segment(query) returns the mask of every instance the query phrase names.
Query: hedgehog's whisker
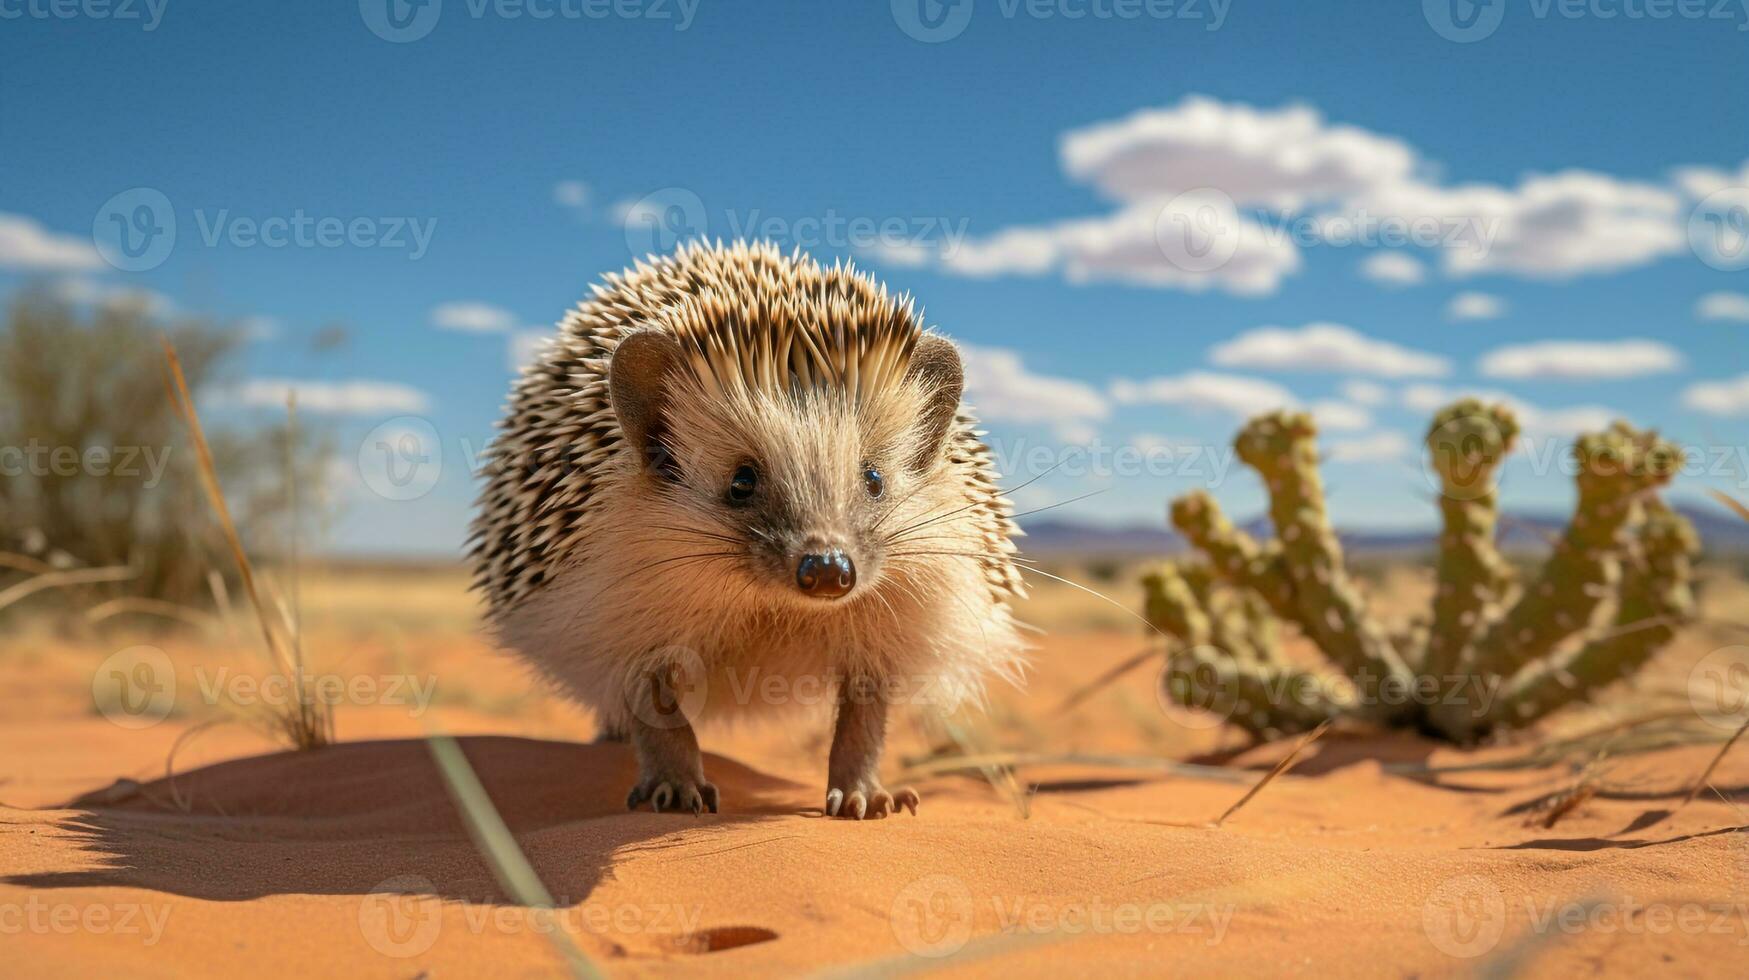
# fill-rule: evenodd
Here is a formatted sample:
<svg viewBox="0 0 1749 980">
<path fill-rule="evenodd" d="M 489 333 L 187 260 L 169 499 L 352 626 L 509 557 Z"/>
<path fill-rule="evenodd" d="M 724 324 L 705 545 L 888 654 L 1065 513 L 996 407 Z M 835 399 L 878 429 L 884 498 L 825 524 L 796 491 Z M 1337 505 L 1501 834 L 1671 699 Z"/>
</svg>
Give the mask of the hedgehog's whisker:
<svg viewBox="0 0 1749 980">
<path fill-rule="evenodd" d="M 1119 610 L 1148 627 L 1151 631 L 1170 641 L 1174 638 L 1131 609 L 1106 594 L 1068 579 L 1043 570 L 1030 560 L 1009 556 L 1013 560 L 1023 562 L 1022 569 L 1057 581 L 1095 597 Z M 889 554 L 889 559 L 919 556 L 937 556 L 964 557 L 978 559 L 990 559 L 1004 557 L 995 553 L 983 552 L 926 551 Z"/>
<path fill-rule="evenodd" d="M 643 565 L 631 574 L 637 574 L 647 570 L 660 567 L 672 563 L 692 559 L 728 558 L 745 556 L 746 551 L 723 551 L 719 552 L 707 552 L 685 555 L 673 556 Z"/>
<path fill-rule="evenodd" d="M 917 496 L 928 484 L 924 482 L 920 482 L 913 490 L 902 499 L 893 504 L 891 508 L 874 523 L 869 529 L 870 533 L 877 531 L 884 524 L 903 509 L 905 505 Z"/>
<path fill-rule="evenodd" d="M 1051 504 L 1015 514 L 1008 515 L 1010 520 L 1015 520 L 1079 502 L 1106 492 L 1111 488 L 1107 487 L 1094 490 L 1084 494 Z"/>
<path fill-rule="evenodd" d="M 684 526 L 655 524 L 651 524 L 647 527 L 658 530 L 664 530 L 695 535 L 701 537 L 737 544 L 741 543 L 738 538 L 703 528 Z"/>
<path fill-rule="evenodd" d="M 902 540 L 902 536 L 912 531 L 921 529 L 938 523 L 972 508 L 979 506 L 982 501 L 974 501 L 938 516 L 928 518 L 899 529 L 883 540 L 889 544 Z"/>
</svg>

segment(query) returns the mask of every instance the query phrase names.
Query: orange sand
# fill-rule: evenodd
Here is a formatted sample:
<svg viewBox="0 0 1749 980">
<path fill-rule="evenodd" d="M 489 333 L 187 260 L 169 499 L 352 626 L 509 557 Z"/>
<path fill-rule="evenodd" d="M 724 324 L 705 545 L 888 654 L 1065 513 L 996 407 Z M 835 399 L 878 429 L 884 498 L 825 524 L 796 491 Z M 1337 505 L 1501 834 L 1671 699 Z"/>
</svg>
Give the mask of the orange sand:
<svg viewBox="0 0 1749 980">
<path fill-rule="evenodd" d="M 89 712 L 40 707 L 0 724 L 0 906 L 0 975 L 538 977 L 562 970 L 547 931 L 559 927 L 608 975 L 858 973 L 889 975 L 928 969 L 963 975 L 1446 975 L 1491 970 L 1674 976 L 1744 976 L 1749 955 L 1749 746 L 1726 760 L 1712 780 L 1733 804 L 1711 793 L 1673 814 L 1678 790 L 1708 762 L 1713 747 L 1676 749 L 1620 761 L 1609 775 L 1615 790 L 1591 799 L 1550 829 L 1528 824 L 1525 806 L 1572 781 L 1570 771 L 1462 774 L 1439 787 L 1382 771 L 1391 762 L 1461 763 L 1511 752 L 1457 753 L 1411 739 L 1331 736 L 1218 830 L 1198 825 L 1222 813 L 1287 746 L 1263 746 L 1236 757 L 1238 781 L 1082 769 L 1024 771 L 1039 786 L 1027 820 L 979 778 L 925 779 L 921 814 L 859 824 L 820 817 L 822 754 L 772 752 L 770 730 L 705 735 L 724 813 L 700 818 L 623 811 L 633 765 L 625 748 L 489 734 L 464 738 L 465 752 L 562 911 L 557 919 L 510 904 L 466 835 L 412 720 L 363 710 L 342 715 L 341 738 L 360 739 L 308 754 L 285 754 L 238 726 L 205 730 L 179 754 L 175 780 L 154 779 L 186 720 L 128 732 Z M 1040 660 L 1071 658 L 1082 677 L 1135 648 L 1129 637 L 1068 637 L 1048 641 Z M 457 731 L 530 732 L 524 724 L 453 708 L 439 714 Z M 1067 726 L 1062 739 L 1090 744 Z"/>
</svg>

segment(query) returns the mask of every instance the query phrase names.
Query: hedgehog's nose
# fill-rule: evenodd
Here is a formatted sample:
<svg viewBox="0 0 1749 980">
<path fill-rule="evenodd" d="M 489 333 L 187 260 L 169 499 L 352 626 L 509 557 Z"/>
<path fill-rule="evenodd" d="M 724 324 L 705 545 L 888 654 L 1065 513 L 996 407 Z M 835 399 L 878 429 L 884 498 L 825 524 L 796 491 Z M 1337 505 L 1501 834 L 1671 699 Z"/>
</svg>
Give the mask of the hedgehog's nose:
<svg viewBox="0 0 1749 980">
<path fill-rule="evenodd" d="M 840 549 L 832 549 L 820 554 L 805 554 L 797 564 L 796 584 L 803 593 L 818 598 L 831 599 L 841 597 L 849 592 L 855 584 L 855 569 L 850 557 Z"/>
</svg>

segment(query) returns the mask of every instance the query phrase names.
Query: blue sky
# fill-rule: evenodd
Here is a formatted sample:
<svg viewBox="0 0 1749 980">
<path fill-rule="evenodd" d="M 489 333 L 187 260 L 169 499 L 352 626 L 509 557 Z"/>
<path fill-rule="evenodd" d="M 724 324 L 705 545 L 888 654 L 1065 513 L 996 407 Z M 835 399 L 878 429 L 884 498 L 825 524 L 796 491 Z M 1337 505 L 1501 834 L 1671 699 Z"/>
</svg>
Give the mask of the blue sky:
<svg viewBox="0 0 1749 980">
<path fill-rule="evenodd" d="M 771 233 L 822 258 L 852 257 L 922 302 L 931 323 L 970 346 L 971 391 L 1019 484 L 1045 459 L 1069 461 L 1023 493 L 1023 507 L 1104 491 L 1059 513 L 1092 521 L 1157 520 L 1169 495 L 1207 485 L 1242 514 L 1260 505 L 1254 481 L 1223 455 L 1243 407 L 1290 400 L 1324 419 L 1334 511 L 1349 525 L 1426 526 L 1433 515 L 1414 445 L 1436 400 L 1462 390 L 1496 392 L 1521 404 L 1537 437 L 1505 481 L 1509 507 L 1548 510 L 1568 500 L 1567 480 L 1552 463 L 1570 429 L 1619 412 L 1697 448 L 1682 494 L 1740 486 L 1749 416 L 1749 255 L 1737 250 L 1749 210 L 1749 120 L 1735 103 L 1749 84 L 1749 12 L 1737 6 L 1625 2 L 1466 4 L 1060 0 L 841 4 L 448 0 L 412 9 L 404 32 L 384 18 L 386 0 L 293 4 L 139 0 L 124 8 L 0 1 L 0 290 L 41 278 L 86 302 L 144 289 L 168 308 L 244 321 L 253 334 L 229 387 L 207 407 L 217 418 L 265 413 L 286 381 L 343 436 L 334 480 L 347 508 L 328 545 L 349 552 L 446 552 L 460 544 L 473 490 L 467 460 L 489 437 L 516 356 L 599 276 L 665 238 L 644 222 L 720 235 Z M 173 214 L 174 242 L 132 257 L 114 248 L 128 220 Z M 408 486 L 383 481 L 381 444 L 442 458 Z M 1422 245 L 1334 244 L 1331 221 L 1348 217 L 1371 243 L 1393 230 L 1435 234 Z M 1219 266 L 1173 253 L 1183 228 L 1211 237 Z M 317 352 L 311 340 L 331 322 L 350 328 L 345 347 Z M 1072 447 L 1090 445 L 1121 473 L 1106 475 Z"/>
</svg>

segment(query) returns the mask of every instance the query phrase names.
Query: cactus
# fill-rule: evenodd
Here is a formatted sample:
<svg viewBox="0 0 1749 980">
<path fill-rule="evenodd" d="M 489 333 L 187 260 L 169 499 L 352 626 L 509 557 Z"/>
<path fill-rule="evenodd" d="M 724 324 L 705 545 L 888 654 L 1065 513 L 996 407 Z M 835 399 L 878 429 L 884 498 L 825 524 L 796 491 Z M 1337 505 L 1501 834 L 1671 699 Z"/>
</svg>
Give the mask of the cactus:
<svg viewBox="0 0 1749 980">
<path fill-rule="evenodd" d="M 1216 710 L 1256 736 L 1303 731 L 1335 716 L 1421 729 L 1460 742 L 1535 722 L 1637 671 L 1693 617 L 1690 563 L 1698 545 L 1690 525 L 1655 496 L 1672 476 L 1677 451 L 1654 435 L 1620 423 L 1575 443 L 1579 503 L 1552 556 L 1521 591 L 1495 545 L 1498 470 L 1516 443 L 1519 427 L 1510 409 L 1466 398 L 1437 413 L 1426 436 L 1431 474 L 1439 480 L 1442 523 L 1431 621 L 1394 636 L 1371 617 L 1344 564 L 1342 550 L 1326 514 L 1312 419 L 1303 413 L 1271 413 L 1251 420 L 1236 438 L 1238 457 L 1264 478 L 1276 539 L 1261 543 L 1232 524 L 1208 494 L 1194 491 L 1171 504 L 1170 521 L 1208 561 L 1164 565 L 1145 578 L 1148 622 L 1177 641 L 1164 682 L 1165 694 L 1179 703 Z M 1335 672 L 1306 671 L 1283 660 L 1271 616 L 1296 627 L 1326 657 Z M 1612 604 L 1615 618 L 1601 630 L 1593 626 L 1600 610 Z M 1569 642 L 1586 634 L 1589 641 L 1568 652 Z"/>
<path fill-rule="evenodd" d="M 1440 480 L 1442 521 L 1433 616 L 1422 665 L 1424 674 L 1442 678 L 1456 670 L 1477 630 L 1493 617 L 1511 584 L 1512 571 L 1495 547 L 1498 502 L 1496 480 L 1499 465 L 1514 446 L 1519 430 L 1513 414 L 1502 406 L 1489 406 L 1467 398 L 1436 414 L 1425 439 L 1431 467 Z"/>
<path fill-rule="evenodd" d="M 1142 579 L 1146 593 L 1146 618 L 1155 628 L 1181 642 L 1172 655 L 1162 682 L 1166 694 L 1178 703 L 1217 713 L 1260 738 L 1306 731 L 1352 707 L 1351 700 L 1325 678 L 1287 663 L 1280 657 L 1275 626 L 1266 607 L 1249 592 L 1225 586 L 1205 565 L 1167 563 Z"/>
</svg>

